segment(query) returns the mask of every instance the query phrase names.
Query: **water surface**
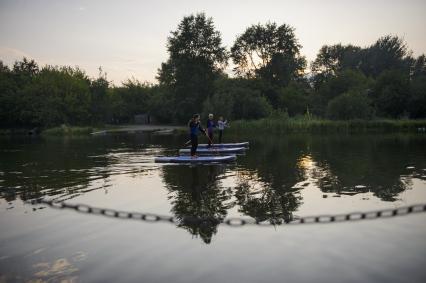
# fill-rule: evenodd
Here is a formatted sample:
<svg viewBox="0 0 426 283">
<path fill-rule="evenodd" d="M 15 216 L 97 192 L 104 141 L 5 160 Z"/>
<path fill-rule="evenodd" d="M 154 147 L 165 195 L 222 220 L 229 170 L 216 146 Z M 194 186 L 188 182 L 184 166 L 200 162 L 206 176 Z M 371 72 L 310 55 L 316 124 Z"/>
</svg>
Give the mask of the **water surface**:
<svg viewBox="0 0 426 283">
<path fill-rule="evenodd" d="M 74 138 L 1 138 L 0 144 L 0 281 L 51 280 L 154 282 L 216 282 L 220 281 L 273 282 L 287 278 L 291 283 L 312 280 L 319 282 L 363 281 L 368 282 L 405 282 L 409 278 L 411 282 L 423 282 L 426 274 L 423 267 L 426 262 L 426 231 L 424 214 L 390 219 L 327 225 L 250 227 L 237 228 L 220 225 L 149 223 L 133 220 L 122 220 L 52 209 L 43 205 L 32 205 L 26 202 L 40 197 L 54 200 L 119 210 L 154 213 L 182 218 L 188 216 L 223 218 L 241 217 L 276 223 L 288 222 L 299 217 L 322 214 L 334 214 L 392 208 L 426 202 L 426 138 L 425 134 L 349 135 L 308 135 L 228 137 L 228 141 L 250 141 L 250 149 L 233 164 L 219 165 L 185 165 L 157 164 L 153 162 L 155 156 L 176 154 L 187 138 L 183 135 L 159 135 L 144 133 L 119 134 Z"/>
</svg>

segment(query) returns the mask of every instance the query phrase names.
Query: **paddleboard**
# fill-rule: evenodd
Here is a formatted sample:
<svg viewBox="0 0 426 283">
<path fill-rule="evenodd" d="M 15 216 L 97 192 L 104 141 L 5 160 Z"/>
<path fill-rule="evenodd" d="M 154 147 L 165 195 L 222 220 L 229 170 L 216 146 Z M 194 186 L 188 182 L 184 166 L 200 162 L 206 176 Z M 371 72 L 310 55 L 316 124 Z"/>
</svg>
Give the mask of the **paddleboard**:
<svg viewBox="0 0 426 283">
<path fill-rule="evenodd" d="M 196 153 L 199 154 L 224 154 L 241 153 L 245 151 L 247 149 L 244 147 L 224 148 L 219 148 L 216 147 L 212 148 L 197 148 L 197 149 Z M 183 149 L 181 149 L 179 150 L 179 154 L 190 154 L 191 149 L 187 148 Z"/>
<path fill-rule="evenodd" d="M 237 143 L 229 143 L 213 144 L 210 146 L 215 148 L 217 147 L 221 147 L 225 148 L 232 147 L 247 147 L 249 146 L 249 142 L 241 142 Z M 200 148 L 204 148 L 208 147 L 208 144 L 199 144 L 198 147 Z M 190 148 L 190 145 L 189 146 Z"/>
<path fill-rule="evenodd" d="M 160 157 L 156 157 L 155 160 L 156 163 L 218 163 L 231 162 L 236 160 L 236 156 L 234 155 L 230 155 L 226 156 L 201 156 L 194 158 L 190 156 L 180 156 Z"/>
</svg>

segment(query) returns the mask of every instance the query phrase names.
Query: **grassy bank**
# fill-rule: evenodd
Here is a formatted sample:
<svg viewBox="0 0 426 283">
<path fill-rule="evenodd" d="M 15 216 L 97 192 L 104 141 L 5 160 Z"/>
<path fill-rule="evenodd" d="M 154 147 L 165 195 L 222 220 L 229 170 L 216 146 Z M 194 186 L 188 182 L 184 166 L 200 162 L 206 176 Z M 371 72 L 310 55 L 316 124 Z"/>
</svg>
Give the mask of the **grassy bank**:
<svg viewBox="0 0 426 283">
<path fill-rule="evenodd" d="M 71 135 L 88 135 L 92 133 L 94 128 L 90 127 L 83 127 L 71 126 L 63 125 L 61 126 L 47 129 L 42 131 L 41 134 L 44 135 L 52 136 Z"/>
<path fill-rule="evenodd" d="M 373 132 L 426 132 L 426 120 L 413 120 L 403 119 L 399 120 L 381 119 L 368 121 L 362 120 L 338 121 L 319 119 L 295 118 L 284 118 L 270 117 L 257 120 L 238 120 L 232 122 L 226 132 L 230 134 L 253 133 L 272 133 L 276 134 L 295 133 L 342 133 Z M 41 131 L 41 135 L 48 136 L 76 136 L 89 135 L 94 132 L 107 130 L 111 132 L 129 131 L 127 132 L 144 131 L 150 132 L 162 130 L 172 130 L 175 132 L 187 132 L 187 128 L 183 127 L 163 125 L 162 126 L 148 125 L 113 125 L 107 125 L 95 127 L 89 126 L 77 126 L 61 125 L 61 126 L 45 129 Z M 29 135 L 32 130 L 28 129 L 0 129 L 0 135 Z"/>
<path fill-rule="evenodd" d="M 276 118 L 264 118 L 266 119 L 252 120 L 240 120 L 232 122 L 231 126 L 228 131 L 232 133 L 260 132 L 277 133 L 296 133 L 301 132 L 324 133 L 353 132 L 422 132 L 426 131 L 426 120 L 375 120 L 367 121 L 361 120 L 339 121 L 316 119 L 300 119 L 288 118 L 284 119 Z"/>
</svg>

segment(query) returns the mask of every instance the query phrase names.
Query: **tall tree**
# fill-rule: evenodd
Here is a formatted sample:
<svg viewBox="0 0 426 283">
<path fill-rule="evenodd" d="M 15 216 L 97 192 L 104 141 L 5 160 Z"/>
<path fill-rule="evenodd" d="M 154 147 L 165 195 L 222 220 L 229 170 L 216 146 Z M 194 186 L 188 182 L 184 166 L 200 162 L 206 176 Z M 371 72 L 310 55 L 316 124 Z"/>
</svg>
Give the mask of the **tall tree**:
<svg viewBox="0 0 426 283">
<path fill-rule="evenodd" d="M 222 44 L 220 33 L 215 28 L 212 18 L 207 18 L 204 13 L 192 15 L 183 18 L 176 31 L 171 32 L 171 36 L 168 39 L 167 47 L 169 54 L 169 58 L 167 62 L 163 63 L 157 77 L 161 85 L 165 85 L 174 92 L 175 112 L 175 118 L 179 121 L 185 121 L 192 113 L 200 111 L 202 106 L 202 102 L 213 93 L 213 83 L 215 79 L 222 71 L 227 64 L 228 54 Z"/>
<path fill-rule="evenodd" d="M 103 72 L 101 67 L 99 67 L 99 75 L 97 79 L 90 81 L 91 105 L 91 113 L 93 122 L 102 122 L 107 121 L 108 107 L 108 94 L 109 82 L 107 79 L 107 73 Z"/>
<path fill-rule="evenodd" d="M 324 45 L 320 50 L 316 58 L 311 65 L 311 69 L 314 76 L 314 84 L 317 89 L 321 83 L 333 76 L 335 76 L 344 69 L 357 69 L 361 62 L 361 53 L 362 49 L 356 46 L 350 45 L 334 44 L 336 45 Z"/>
<path fill-rule="evenodd" d="M 413 62 L 412 67 L 411 76 L 414 78 L 421 76 L 426 76 L 426 58 L 425 54 L 423 54 L 420 56 Z"/>
<path fill-rule="evenodd" d="M 304 57 L 300 55 L 300 50 L 301 46 L 298 42 L 295 35 L 294 30 L 291 26 L 284 24 L 279 26 L 275 23 L 268 23 L 264 25 L 259 24 L 248 27 L 243 34 L 238 37 L 231 49 L 231 56 L 236 67 L 234 69 L 237 75 L 250 78 L 257 77 L 264 79 L 275 85 L 284 86 L 294 79 L 302 76 L 306 65 L 306 61 Z"/>
<path fill-rule="evenodd" d="M 378 39 L 373 45 L 363 50 L 364 54 L 362 59 L 362 63 L 360 66 L 361 70 L 368 76 L 376 78 L 385 71 L 390 70 L 398 70 L 408 75 L 413 61 L 411 54 L 404 40 L 396 36 L 387 35 Z"/>
</svg>

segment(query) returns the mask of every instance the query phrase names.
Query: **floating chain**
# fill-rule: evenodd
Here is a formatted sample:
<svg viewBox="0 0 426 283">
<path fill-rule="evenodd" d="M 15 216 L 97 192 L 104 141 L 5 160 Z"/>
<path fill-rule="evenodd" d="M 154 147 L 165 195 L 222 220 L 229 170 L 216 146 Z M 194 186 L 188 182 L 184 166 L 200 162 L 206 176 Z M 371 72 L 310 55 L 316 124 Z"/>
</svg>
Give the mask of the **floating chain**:
<svg viewBox="0 0 426 283">
<path fill-rule="evenodd" d="M 281 221 L 261 221 L 251 218 L 230 218 L 220 219 L 212 217 L 198 217 L 190 216 L 178 217 L 147 213 L 120 211 L 112 209 L 98 208 L 83 204 L 72 204 L 61 201 L 46 200 L 41 198 L 32 200 L 29 202 L 34 205 L 39 204 L 44 204 L 56 209 L 67 209 L 76 211 L 81 213 L 99 215 L 115 218 L 124 219 L 130 219 L 141 220 L 147 222 L 165 222 L 177 224 L 198 225 L 216 225 L 223 224 L 231 226 L 258 225 L 290 225 L 316 223 L 330 223 L 367 220 L 382 218 L 387 218 L 417 213 L 426 212 L 426 204 L 420 204 L 396 208 L 365 212 L 354 212 L 345 214 L 329 215 L 324 215 L 301 217 L 288 221 L 283 220 Z"/>
</svg>

